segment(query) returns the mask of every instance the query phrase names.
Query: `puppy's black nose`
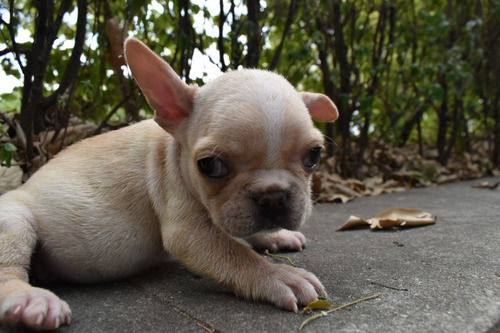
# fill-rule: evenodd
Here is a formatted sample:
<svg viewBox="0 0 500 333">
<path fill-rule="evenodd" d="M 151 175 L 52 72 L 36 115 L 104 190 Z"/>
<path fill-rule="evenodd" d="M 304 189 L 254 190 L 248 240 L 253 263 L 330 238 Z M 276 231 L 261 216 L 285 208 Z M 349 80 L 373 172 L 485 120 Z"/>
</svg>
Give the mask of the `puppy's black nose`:
<svg viewBox="0 0 500 333">
<path fill-rule="evenodd" d="M 262 225 L 262 229 L 269 229 L 278 227 L 293 230 L 296 228 L 290 215 L 291 211 L 290 207 L 291 195 L 290 191 L 284 190 L 273 190 L 262 192 L 254 197 L 255 205 L 257 206 L 258 222 Z"/>
<path fill-rule="evenodd" d="M 271 192 L 267 192 L 263 193 L 256 198 L 256 203 L 257 201 L 258 205 L 265 209 L 268 209 L 273 210 L 279 208 L 280 208 L 286 203 L 288 196 L 288 194 L 284 191 L 269 191 Z"/>
</svg>

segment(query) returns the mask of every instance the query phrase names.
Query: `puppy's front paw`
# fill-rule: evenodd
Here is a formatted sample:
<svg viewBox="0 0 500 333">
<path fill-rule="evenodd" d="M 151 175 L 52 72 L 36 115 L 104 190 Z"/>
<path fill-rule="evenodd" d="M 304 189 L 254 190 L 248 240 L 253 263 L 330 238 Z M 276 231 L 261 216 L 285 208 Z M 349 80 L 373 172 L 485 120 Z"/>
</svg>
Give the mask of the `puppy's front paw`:
<svg viewBox="0 0 500 333">
<path fill-rule="evenodd" d="M 255 248 L 258 249 L 269 250 L 270 252 L 287 251 L 301 251 L 305 247 L 306 243 L 306 239 L 304 235 L 300 232 L 295 231 L 291 231 L 284 229 L 280 229 L 279 231 L 272 233 L 259 233 L 244 239 L 248 242 Z"/>
<path fill-rule="evenodd" d="M 271 302 L 284 309 L 298 312 L 298 305 L 306 305 L 318 299 L 319 296 L 324 297 L 326 294 L 324 287 L 315 275 L 303 269 L 293 267 L 279 264 L 272 264 L 270 268 L 265 276 L 257 277 L 255 281 L 257 285 L 253 297 L 255 299 L 265 300 Z"/>
<path fill-rule="evenodd" d="M 68 305 L 57 296 L 48 290 L 28 286 L 21 288 L 16 288 L 2 297 L 2 303 L 0 306 L 0 318 L 3 323 L 12 324 L 22 324 L 30 328 L 40 330 L 51 330 L 56 329 L 62 325 L 70 323 L 71 311 Z M 9 289 L 8 286 L 3 286 L 1 292 L 2 294 Z"/>
</svg>

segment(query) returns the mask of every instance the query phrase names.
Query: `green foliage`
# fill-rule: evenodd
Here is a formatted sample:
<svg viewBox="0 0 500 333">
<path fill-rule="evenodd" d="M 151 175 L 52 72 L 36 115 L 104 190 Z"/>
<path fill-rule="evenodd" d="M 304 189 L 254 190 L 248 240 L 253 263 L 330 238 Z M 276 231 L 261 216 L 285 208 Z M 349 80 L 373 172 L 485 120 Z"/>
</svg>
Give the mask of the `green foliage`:
<svg viewBox="0 0 500 333">
<path fill-rule="evenodd" d="M 0 143 L 0 164 L 4 164 L 8 167 L 12 166 L 11 165 L 11 162 L 13 155 L 17 150 L 17 148 L 11 143 L 8 142 L 4 143 Z M 3 126 L 3 122 L 1 120 L 0 122 L 0 136 L 4 134 Z"/>
<path fill-rule="evenodd" d="M 136 36 L 167 60 L 186 81 L 202 85 L 209 72 L 191 61 L 196 51 L 207 56 L 213 65 L 222 70 L 234 70 L 251 64 L 252 55 L 249 50 L 258 51 L 257 67 L 279 72 L 300 89 L 328 93 L 339 107 L 341 115 L 335 132 L 345 143 L 360 138 L 366 132 L 370 140 L 382 140 L 400 145 L 410 142 L 421 142 L 439 146 L 441 156 L 454 148 L 467 149 L 466 139 L 472 135 L 489 139 L 500 125 L 500 97 L 499 33 L 500 1 L 443 1 L 364 0 L 358 1 L 294 0 L 261 2 L 257 0 L 220 2 L 168 0 L 162 1 L 128 0 L 124 3 L 88 0 L 87 35 L 80 69 L 69 89 L 58 100 L 58 110 L 65 110 L 86 119 L 101 121 L 109 117 L 112 122 L 135 120 L 137 115 L 151 116 L 152 112 L 146 105 L 125 66 L 118 68 L 112 66 L 109 59 L 112 46 L 106 34 L 106 25 L 109 19 L 116 16 L 121 26 L 125 25 L 129 35 Z M 0 58 L 3 73 L 22 79 L 18 61 L 26 64 L 26 56 L 33 47 L 37 12 L 32 2 L 21 0 L 14 3 L 15 8 L 1 7 L 0 50 L 6 50 Z M 52 49 L 47 69 L 43 74 L 43 94 L 47 96 L 56 90 L 73 51 L 72 45 L 76 34 L 75 20 L 77 9 L 75 1 L 66 14 Z M 19 89 L 1 97 L 0 111 L 21 111 L 21 93 Z M 255 18 L 251 16 L 247 7 L 256 3 L 260 8 Z M 14 49 L 13 36 L 17 41 L 17 57 Z M 12 17 L 7 14 L 10 9 L 16 14 Z M 363 148 L 360 144 L 358 154 L 362 156 Z"/>
<path fill-rule="evenodd" d="M 12 154 L 17 151 L 17 148 L 12 144 L 10 143 L 0 144 L 0 163 L 5 163 L 6 166 L 9 167 L 11 166 Z"/>
<path fill-rule="evenodd" d="M 20 110 L 21 104 L 21 100 L 22 96 L 21 91 L 19 88 L 15 88 L 12 92 L 8 93 L 1 94 L 0 97 L 0 110 L 4 111 L 5 112 L 14 112 Z"/>
</svg>

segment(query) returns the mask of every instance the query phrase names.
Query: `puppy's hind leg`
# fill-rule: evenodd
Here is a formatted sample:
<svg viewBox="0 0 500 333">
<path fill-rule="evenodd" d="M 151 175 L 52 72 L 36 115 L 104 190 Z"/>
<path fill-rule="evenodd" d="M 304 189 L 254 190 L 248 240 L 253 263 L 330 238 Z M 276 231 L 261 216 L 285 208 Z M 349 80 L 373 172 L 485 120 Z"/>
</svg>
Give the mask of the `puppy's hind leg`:
<svg viewBox="0 0 500 333">
<path fill-rule="evenodd" d="M 8 193 L 0 198 L 0 320 L 5 324 L 23 324 L 28 327 L 38 329 L 54 329 L 63 324 L 69 324 L 71 312 L 67 304 L 50 291 L 32 286 L 28 283 L 28 273 L 31 257 L 37 243 L 35 216 L 22 203 L 21 199 L 23 193 L 17 190 Z"/>
</svg>

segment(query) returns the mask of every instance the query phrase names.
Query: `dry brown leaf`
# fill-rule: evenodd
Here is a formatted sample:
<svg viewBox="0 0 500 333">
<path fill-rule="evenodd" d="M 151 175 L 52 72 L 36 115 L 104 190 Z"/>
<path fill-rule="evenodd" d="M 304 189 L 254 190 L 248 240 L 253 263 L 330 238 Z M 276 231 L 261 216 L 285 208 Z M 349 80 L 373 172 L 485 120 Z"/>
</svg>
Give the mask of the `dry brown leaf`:
<svg viewBox="0 0 500 333">
<path fill-rule="evenodd" d="M 128 33 L 127 26 L 127 22 L 121 27 L 118 20 L 118 16 L 112 17 L 114 18 L 109 18 L 106 22 L 106 35 L 108 38 L 110 45 L 110 53 L 108 56 L 108 60 L 114 68 L 118 69 L 125 64 L 124 51 L 124 41 Z"/>
<path fill-rule="evenodd" d="M 330 302 L 323 300 L 319 299 L 308 304 L 303 310 L 305 312 L 309 312 L 315 310 L 324 310 L 330 308 L 332 304 Z"/>
<path fill-rule="evenodd" d="M 323 186 L 322 184 L 323 182 L 321 177 L 318 173 L 314 173 L 312 177 L 312 183 L 311 190 L 312 188 L 312 193 L 316 194 L 320 194 L 323 190 Z"/>
<path fill-rule="evenodd" d="M 492 190 L 497 188 L 500 183 L 500 182 L 497 182 L 493 184 L 490 184 L 490 183 L 486 181 L 472 186 L 474 188 L 486 189 L 490 189 Z"/>
<path fill-rule="evenodd" d="M 321 194 L 316 196 L 313 198 L 315 202 L 326 202 L 341 203 L 345 203 L 350 201 L 354 199 L 353 197 L 349 197 L 345 195 L 339 194 L 330 194 L 324 193 L 326 194 Z"/>
<path fill-rule="evenodd" d="M 352 198 L 357 198 L 362 196 L 357 192 L 356 191 L 351 189 L 348 187 L 341 184 L 336 184 L 334 187 L 337 193 L 338 191 L 339 193 Z"/>
<path fill-rule="evenodd" d="M 382 177 L 378 176 L 379 177 L 373 177 L 365 179 L 364 184 L 366 188 L 376 188 L 380 186 L 384 181 Z"/>
<path fill-rule="evenodd" d="M 437 178 L 436 183 L 439 184 L 445 184 L 458 181 L 459 180 L 459 176 L 455 174 L 453 175 L 441 175 Z"/>
<path fill-rule="evenodd" d="M 66 129 L 59 131 L 56 137 L 54 139 L 55 131 L 43 131 L 38 134 L 39 142 L 35 142 L 35 146 L 42 152 L 50 157 L 56 154 L 63 148 L 69 144 L 77 142 L 91 135 L 98 125 L 86 121 L 85 123 L 73 125 L 68 126 Z"/>
<path fill-rule="evenodd" d="M 354 216 L 351 215 L 348 219 L 341 227 L 336 230 L 339 231 L 355 228 L 361 227 L 370 226 L 370 223 L 367 221 L 358 217 Z"/>
<path fill-rule="evenodd" d="M 402 192 L 406 190 L 406 188 L 402 186 L 398 186 L 400 187 L 390 187 L 384 188 L 384 189 L 383 193 L 387 193 L 388 194 L 398 192 Z"/>
<path fill-rule="evenodd" d="M 348 220 L 336 231 L 339 231 L 364 226 L 370 226 L 371 230 L 377 229 L 381 229 L 395 227 L 409 227 L 422 226 L 431 224 L 435 224 L 436 218 L 431 214 L 418 209 L 402 208 L 394 208 L 385 211 L 367 220 L 354 216 L 350 216 Z"/>
<path fill-rule="evenodd" d="M 313 177 L 313 182 L 312 186 L 313 198 L 314 202 L 330 202 L 345 203 L 361 196 L 357 191 L 352 188 L 359 187 L 360 181 L 351 179 L 345 180 L 341 179 L 339 175 L 322 172 L 316 172 Z"/>
<path fill-rule="evenodd" d="M 387 228 L 395 226 L 403 226 L 408 227 L 426 225 L 435 223 L 435 218 L 429 213 L 424 212 L 418 209 L 402 208 L 394 208 L 383 212 L 368 220 L 370 224 L 372 229 L 379 228 Z"/>
</svg>

